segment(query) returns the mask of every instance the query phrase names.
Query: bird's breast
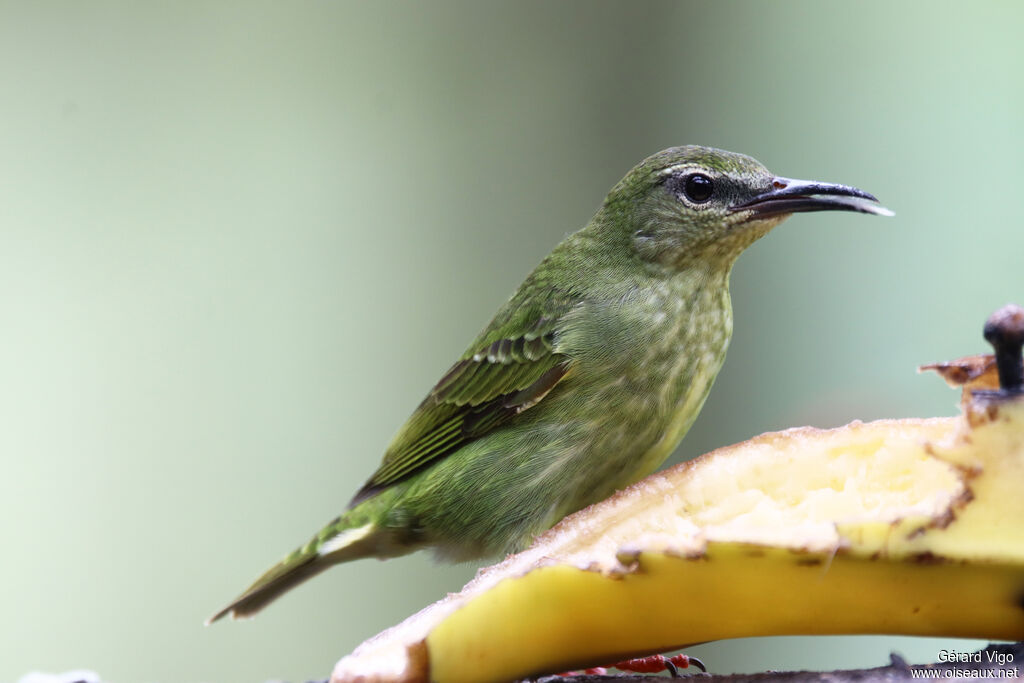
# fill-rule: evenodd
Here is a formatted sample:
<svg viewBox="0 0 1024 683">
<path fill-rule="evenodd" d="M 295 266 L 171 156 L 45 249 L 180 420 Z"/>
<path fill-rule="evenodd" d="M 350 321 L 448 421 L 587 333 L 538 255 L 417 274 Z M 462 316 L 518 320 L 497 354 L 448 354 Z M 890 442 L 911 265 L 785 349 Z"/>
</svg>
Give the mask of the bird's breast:
<svg viewBox="0 0 1024 683">
<path fill-rule="evenodd" d="M 726 277 L 716 280 L 662 282 L 632 291 L 628 297 L 588 304 L 580 309 L 558 344 L 574 359 L 574 378 L 584 395 L 591 399 L 579 407 L 595 425 L 589 432 L 603 442 L 594 446 L 605 453 L 620 453 L 628 459 L 629 481 L 655 470 L 674 449 L 696 418 L 723 363 L 732 329 L 732 316 Z"/>
</svg>

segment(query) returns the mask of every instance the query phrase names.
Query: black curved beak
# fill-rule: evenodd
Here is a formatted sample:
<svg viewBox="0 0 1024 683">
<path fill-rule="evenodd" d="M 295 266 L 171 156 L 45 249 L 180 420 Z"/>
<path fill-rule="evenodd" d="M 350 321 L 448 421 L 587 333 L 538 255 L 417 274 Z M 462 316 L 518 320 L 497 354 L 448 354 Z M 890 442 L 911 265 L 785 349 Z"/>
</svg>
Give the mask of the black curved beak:
<svg viewBox="0 0 1024 683">
<path fill-rule="evenodd" d="M 773 181 L 773 190 L 758 195 L 747 201 L 732 207 L 732 211 L 754 211 L 752 218 L 761 218 L 791 213 L 833 210 L 858 212 L 877 215 L 892 216 L 893 212 L 877 203 L 877 199 L 872 195 L 857 188 L 845 185 L 815 182 L 776 177 Z"/>
</svg>

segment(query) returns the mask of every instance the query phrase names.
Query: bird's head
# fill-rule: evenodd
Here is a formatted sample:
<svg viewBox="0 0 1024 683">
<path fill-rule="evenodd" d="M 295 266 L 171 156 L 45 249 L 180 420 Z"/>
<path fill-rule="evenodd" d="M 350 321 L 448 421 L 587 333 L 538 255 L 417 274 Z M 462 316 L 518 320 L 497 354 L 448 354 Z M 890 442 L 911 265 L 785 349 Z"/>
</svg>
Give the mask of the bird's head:
<svg viewBox="0 0 1024 683">
<path fill-rule="evenodd" d="M 604 209 L 614 215 L 616 224 L 629 231 L 629 238 L 641 259 L 669 266 L 683 266 L 695 259 L 733 261 L 740 252 L 793 213 L 832 210 L 892 215 L 890 211 L 878 205 L 874 196 L 851 186 L 790 179 L 774 175 L 755 159 L 744 155 L 701 146 L 685 146 L 667 149 L 648 158 L 632 169 L 608 195 Z"/>
</svg>

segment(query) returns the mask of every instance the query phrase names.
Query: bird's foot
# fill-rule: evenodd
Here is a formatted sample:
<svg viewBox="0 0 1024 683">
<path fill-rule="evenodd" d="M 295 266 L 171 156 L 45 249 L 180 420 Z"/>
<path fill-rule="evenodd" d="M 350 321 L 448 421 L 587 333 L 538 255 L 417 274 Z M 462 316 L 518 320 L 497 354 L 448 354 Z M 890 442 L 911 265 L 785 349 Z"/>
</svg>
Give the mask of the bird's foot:
<svg viewBox="0 0 1024 683">
<path fill-rule="evenodd" d="M 626 660 L 602 667 L 593 667 L 578 671 L 573 671 L 557 674 L 560 678 L 577 675 L 602 675 L 607 674 L 607 669 L 612 668 L 635 673 L 657 673 L 667 670 L 673 678 L 680 677 L 679 669 L 688 669 L 691 665 L 706 673 L 707 669 L 701 660 L 683 654 L 679 654 L 668 657 L 659 654 L 646 657 Z"/>
<path fill-rule="evenodd" d="M 669 657 L 659 654 L 646 657 L 627 660 L 610 665 L 610 667 L 625 671 L 640 673 L 655 673 L 668 670 L 672 677 L 680 677 L 679 670 L 688 668 L 692 665 L 706 673 L 707 669 L 701 660 L 683 654 L 679 654 Z"/>
</svg>

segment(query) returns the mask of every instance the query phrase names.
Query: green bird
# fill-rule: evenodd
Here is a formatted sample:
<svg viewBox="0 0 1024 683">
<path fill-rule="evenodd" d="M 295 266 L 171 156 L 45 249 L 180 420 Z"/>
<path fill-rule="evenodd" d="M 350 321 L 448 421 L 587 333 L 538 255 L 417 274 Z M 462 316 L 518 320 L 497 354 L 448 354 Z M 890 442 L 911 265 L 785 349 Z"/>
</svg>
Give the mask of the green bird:
<svg viewBox="0 0 1024 683">
<path fill-rule="evenodd" d="M 429 546 L 443 559 L 460 561 L 516 552 L 565 516 L 603 498 L 655 470 L 676 447 L 697 416 L 722 365 L 733 327 L 728 277 L 739 254 L 794 212 L 837 210 L 892 216 L 870 194 L 849 186 L 779 178 L 749 156 L 698 146 L 665 149 L 638 164 L 612 189 L 589 224 L 560 243 L 526 279 L 454 365 L 441 378 L 390 443 L 381 464 L 341 514 L 310 540 L 256 580 L 243 594 L 209 619 L 250 617 L 291 588 L 335 564 L 364 557 L 391 558 Z"/>
</svg>

